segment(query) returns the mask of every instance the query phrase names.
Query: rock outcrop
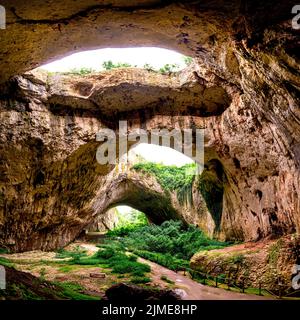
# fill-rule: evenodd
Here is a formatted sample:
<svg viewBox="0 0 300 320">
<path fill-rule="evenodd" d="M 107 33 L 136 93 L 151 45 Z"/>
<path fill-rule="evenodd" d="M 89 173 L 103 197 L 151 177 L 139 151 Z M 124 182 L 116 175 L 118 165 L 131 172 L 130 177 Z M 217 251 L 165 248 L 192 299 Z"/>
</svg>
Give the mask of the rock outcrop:
<svg viewBox="0 0 300 320">
<path fill-rule="evenodd" d="M 300 231 L 300 121 L 299 98 L 300 79 L 299 74 L 299 31 L 292 29 L 290 12 L 295 2 L 255 1 L 243 5 L 238 1 L 227 2 L 195 1 L 181 2 L 143 1 L 112 1 L 109 5 L 105 2 L 79 1 L 70 6 L 70 1 L 60 1 L 40 7 L 38 0 L 25 5 L 18 0 L 7 3 L 7 30 L 1 30 L 0 44 L 1 88 L 1 118 L 0 244 L 10 246 L 15 250 L 26 250 L 36 248 L 48 249 L 62 246 L 71 240 L 98 214 L 108 176 L 114 168 L 107 165 L 99 165 L 94 157 L 99 143 L 95 141 L 95 133 L 105 127 L 115 129 L 119 119 L 129 120 L 129 131 L 139 127 L 148 130 L 155 128 L 205 128 L 205 159 L 208 171 L 213 169 L 211 160 L 218 161 L 222 170 L 222 176 L 212 174 L 217 184 L 222 186 L 222 213 L 215 216 L 218 226 L 218 237 L 226 239 L 255 240 L 271 236 L 275 237 Z M 43 63 L 79 50 L 117 45 L 155 45 L 171 48 L 195 57 L 195 65 L 175 77 L 162 76 L 136 70 L 119 71 L 85 78 L 65 78 L 53 79 L 21 74 Z"/>
<path fill-rule="evenodd" d="M 276 295 L 292 292 L 291 287 L 291 278 L 297 274 L 296 270 L 293 275 L 294 266 L 299 263 L 300 253 L 300 239 L 294 236 L 285 236 L 275 240 L 263 240 L 256 243 L 239 244 L 223 249 L 199 252 L 194 255 L 191 260 L 191 266 L 192 268 L 209 274 L 222 280 L 230 279 L 231 285 L 235 284 L 241 286 L 242 284 L 246 287 L 271 289 Z"/>
</svg>

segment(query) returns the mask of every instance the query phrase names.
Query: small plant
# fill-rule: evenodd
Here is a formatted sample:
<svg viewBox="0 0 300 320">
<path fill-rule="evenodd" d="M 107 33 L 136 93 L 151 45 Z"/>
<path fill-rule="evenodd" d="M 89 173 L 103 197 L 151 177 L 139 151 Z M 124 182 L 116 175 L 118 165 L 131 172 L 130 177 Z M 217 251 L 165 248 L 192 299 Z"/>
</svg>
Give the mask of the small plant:
<svg viewBox="0 0 300 320">
<path fill-rule="evenodd" d="M 159 71 L 162 75 L 163 74 L 167 74 L 177 72 L 179 70 L 179 66 L 176 64 L 168 64 L 164 65 L 161 69 L 160 67 Z"/>
<path fill-rule="evenodd" d="M 175 284 L 175 282 L 169 279 L 166 275 L 162 275 L 160 279 L 170 284 Z"/>
<path fill-rule="evenodd" d="M 192 57 L 184 56 L 183 58 L 184 62 L 186 65 L 187 66 L 191 65 L 192 61 L 193 63 L 193 58 Z"/>
<path fill-rule="evenodd" d="M 144 63 L 143 69 L 144 69 L 151 72 L 156 72 L 155 68 L 149 64 L 147 62 L 145 65 Z"/>
<path fill-rule="evenodd" d="M 70 71 L 66 72 L 66 74 L 81 75 L 85 75 L 97 72 L 94 69 L 90 68 L 83 67 L 79 69 L 75 68 L 71 69 Z"/>
<path fill-rule="evenodd" d="M 40 279 L 41 281 L 45 281 L 46 270 L 43 266 L 40 270 Z"/>
<path fill-rule="evenodd" d="M 119 63 L 114 63 L 110 60 L 108 61 L 104 61 L 102 65 L 102 67 L 106 70 L 110 70 L 118 68 L 127 68 L 132 67 L 132 65 L 128 63 L 118 62 Z"/>
<path fill-rule="evenodd" d="M 59 249 L 56 254 L 55 258 L 59 259 L 72 258 L 71 260 L 75 263 L 79 261 L 81 258 L 86 256 L 86 250 L 82 249 L 78 246 L 72 251 L 67 251 L 64 249 Z"/>
<path fill-rule="evenodd" d="M 151 279 L 149 277 L 145 277 L 135 276 L 137 277 L 133 277 L 131 281 L 132 283 L 137 284 L 146 284 L 151 282 Z"/>
<path fill-rule="evenodd" d="M 55 282 L 53 283 L 62 289 L 62 294 L 61 292 L 62 297 L 67 298 L 73 300 L 100 300 L 100 298 L 98 297 L 90 296 L 83 293 L 84 289 L 82 286 L 76 283 L 72 282 Z"/>
<path fill-rule="evenodd" d="M 8 267 L 13 267 L 13 263 L 12 263 L 7 259 L 3 257 L 0 257 L 0 265 Z"/>
</svg>

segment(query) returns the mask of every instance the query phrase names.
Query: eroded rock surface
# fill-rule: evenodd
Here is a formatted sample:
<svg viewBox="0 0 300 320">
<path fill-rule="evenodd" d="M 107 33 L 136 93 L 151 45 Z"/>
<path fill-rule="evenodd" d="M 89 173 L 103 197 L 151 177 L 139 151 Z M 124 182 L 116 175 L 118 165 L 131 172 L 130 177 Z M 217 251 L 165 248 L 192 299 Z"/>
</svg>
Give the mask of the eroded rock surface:
<svg viewBox="0 0 300 320">
<path fill-rule="evenodd" d="M 48 249 L 62 246 L 73 239 L 98 212 L 99 204 L 105 196 L 101 191 L 108 181 L 105 177 L 113 170 L 113 166 L 100 166 L 94 157 L 99 144 L 95 141 L 95 134 L 103 127 L 116 128 L 119 119 L 130 120 L 129 131 L 139 127 L 148 130 L 155 128 L 205 128 L 205 161 L 218 160 L 222 167 L 222 213 L 218 218 L 218 236 L 225 239 L 256 240 L 271 236 L 275 237 L 300 231 L 300 167 L 299 54 L 299 32 L 291 28 L 290 13 L 294 2 L 256 1 L 241 6 L 240 1 L 224 2 L 198 1 L 179 3 L 156 1 L 131 2 L 115 1 L 109 5 L 105 2 L 79 1 L 72 6 L 68 1 L 45 5 L 41 10 L 36 10 L 39 1 L 33 1 L 28 5 L 15 0 L 7 4 L 7 29 L 0 37 L 1 95 L 1 121 L 0 130 L 1 148 L 0 241 L 14 250 L 38 248 Z M 175 49 L 195 57 L 195 63 L 190 70 L 172 78 L 136 70 L 119 71 L 113 74 L 68 79 L 63 76 L 50 82 L 46 78 L 27 75 L 8 79 L 31 69 L 47 61 L 81 49 L 95 48 L 117 45 L 156 45 Z M 134 76 L 121 79 L 121 73 Z"/>
</svg>

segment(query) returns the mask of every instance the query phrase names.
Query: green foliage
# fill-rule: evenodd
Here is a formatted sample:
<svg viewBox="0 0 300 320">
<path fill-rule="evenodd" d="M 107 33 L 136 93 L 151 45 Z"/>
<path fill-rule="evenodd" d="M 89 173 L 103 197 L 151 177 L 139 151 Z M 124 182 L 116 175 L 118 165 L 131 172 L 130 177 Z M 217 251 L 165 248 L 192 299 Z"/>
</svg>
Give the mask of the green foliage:
<svg viewBox="0 0 300 320">
<path fill-rule="evenodd" d="M 137 262 L 137 257 L 134 255 L 125 254 L 125 250 L 123 246 L 119 244 L 113 243 L 111 245 L 107 244 L 97 252 L 91 257 L 82 256 L 77 258 L 77 256 L 70 261 L 68 261 L 69 264 L 84 265 L 100 265 L 111 269 L 113 273 L 124 274 L 128 274 L 134 276 L 142 277 L 151 270 L 149 266 L 143 263 Z"/>
<path fill-rule="evenodd" d="M 143 69 L 148 70 L 146 71 L 156 72 L 155 68 L 149 64 L 147 62 L 145 65 L 144 63 Z"/>
<path fill-rule="evenodd" d="M 144 213 L 141 212 L 137 210 L 132 209 L 129 213 L 122 213 L 122 214 L 118 212 L 117 207 L 116 209 L 116 213 L 118 217 L 118 223 L 117 227 L 112 230 L 109 230 L 107 233 L 108 236 L 113 237 L 123 237 L 136 230 L 136 229 L 140 227 L 148 224 L 148 221 Z"/>
<path fill-rule="evenodd" d="M 82 286 L 76 283 L 70 282 L 55 282 L 53 283 L 62 289 L 62 296 L 72 300 L 100 300 L 100 298 L 98 297 L 90 296 L 82 293 L 82 292 L 84 289 Z"/>
<path fill-rule="evenodd" d="M 175 284 L 175 282 L 169 279 L 166 275 L 163 275 L 159 278 L 162 280 L 170 284 Z"/>
<path fill-rule="evenodd" d="M 203 250 L 210 250 L 224 247 L 229 245 L 229 243 L 210 239 L 199 229 L 193 226 L 185 227 L 181 221 L 166 221 L 159 226 L 157 225 L 149 225 L 141 227 L 130 233 L 122 240 L 125 246 L 131 251 L 139 250 L 164 254 L 169 254 L 173 257 L 185 260 L 189 260 L 194 253 Z"/>
<path fill-rule="evenodd" d="M 167 64 L 165 65 L 161 68 L 159 70 L 160 73 L 165 74 L 176 72 L 179 70 L 179 66 L 176 64 Z"/>
<path fill-rule="evenodd" d="M 0 257 L 0 265 L 9 267 L 13 267 L 13 264 L 7 259 L 3 257 Z"/>
<path fill-rule="evenodd" d="M 74 263 L 80 260 L 81 258 L 86 256 L 86 250 L 83 249 L 78 246 L 72 251 L 67 251 L 64 249 L 59 249 L 56 254 L 55 258 L 59 259 L 72 258 L 72 260 Z"/>
<path fill-rule="evenodd" d="M 9 249 L 5 248 L 0 248 L 0 254 L 8 254 L 9 253 Z"/>
<path fill-rule="evenodd" d="M 192 205 L 192 189 L 195 176 L 196 164 L 187 164 L 183 166 L 179 167 L 175 166 L 167 166 L 160 164 L 149 162 L 144 163 L 139 163 L 135 164 L 132 168 L 133 170 L 140 171 L 154 175 L 157 179 L 160 184 L 165 190 L 177 192 L 177 197 L 179 201 L 182 205 L 188 202 Z"/>
<path fill-rule="evenodd" d="M 271 245 L 269 249 L 268 260 L 271 266 L 272 265 L 274 267 L 278 266 L 277 265 L 278 260 L 280 253 L 281 248 L 283 243 L 282 239 L 280 239 L 275 242 L 275 243 Z"/>
<path fill-rule="evenodd" d="M 109 70 L 119 68 L 125 68 L 132 67 L 132 65 L 128 63 L 118 62 L 119 63 L 114 63 L 110 60 L 108 61 L 104 61 L 102 65 L 102 66 L 105 70 Z"/>
<path fill-rule="evenodd" d="M 148 277 L 143 277 L 135 276 L 137 277 L 133 277 L 131 281 L 132 283 L 137 284 L 145 284 L 151 282 L 151 279 Z"/>
<path fill-rule="evenodd" d="M 181 268 L 182 267 L 188 268 L 189 266 L 189 261 L 187 260 L 179 259 L 175 257 L 168 253 L 161 253 L 151 252 L 143 250 L 134 250 L 134 254 L 135 253 L 139 256 L 151 261 L 155 262 L 171 270 L 175 270 L 175 271 Z"/>
<path fill-rule="evenodd" d="M 116 214 L 118 218 L 118 227 L 121 227 L 131 225 L 144 225 L 148 223 L 147 219 L 144 213 L 134 209 L 131 209 L 130 212 L 122 213 L 119 212 L 117 208 L 116 209 Z"/>
<path fill-rule="evenodd" d="M 187 65 L 185 66 L 189 66 L 193 61 L 193 58 L 192 57 L 185 56 L 183 57 L 184 63 Z"/>
<path fill-rule="evenodd" d="M 45 281 L 46 270 L 43 266 L 43 268 L 41 268 L 40 273 L 40 279 L 41 281 Z"/>
<path fill-rule="evenodd" d="M 66 74 L 81 75 L 85 75 L 97 72 L 94 69 L 90 68 L 83 67 L 78 69 L 76 68 L 71 69 L 68 73 L 67 71 Z"/>
</svg>

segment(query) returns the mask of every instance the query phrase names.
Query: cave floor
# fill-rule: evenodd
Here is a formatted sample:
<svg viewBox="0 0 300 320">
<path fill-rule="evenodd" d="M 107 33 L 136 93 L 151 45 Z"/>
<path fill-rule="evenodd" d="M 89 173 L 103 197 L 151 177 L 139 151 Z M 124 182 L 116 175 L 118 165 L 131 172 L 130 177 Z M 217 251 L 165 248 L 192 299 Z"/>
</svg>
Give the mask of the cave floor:
<svg viewBox="0 0 300 320">
<path fill-rule="evenodd" d="M 2 254 L 1 256 L 9 259 L 17 270 L 30 273 L 35 276 L 44 278 L 45 280 L 58 282 L 75 283 L 84 288 L 83 293 L 89 295 L 94 296 L 103 297 L 106 289 L 119 282 L 130 282 L 130 279 L 125 276 L 121 278 L 117 275 L 111 273 L 109 269 L 102 268 L 98 266 L 84 265 L 70 265 L 65 262 L 69 259 L 56 259 L 56 252 L 29 251 L 29 252 L 10 254 Z M 187 276 L 179 272 L 177 273 L 153 262 L 140 258 L 138 261 L 150 265 L 151 269 L 149 276 L 151 280 L 150 286 L 162 289 L 173 289 L 185 300 L 255 300 L 268 299 L 270 298 L 260 296 L 235 292 L 200 284 Z M 92 256 L 99 248 L 95 244 L 80 241 L 76 241 L 64 249 L 72 251 L 75 247 L 79 247 L 87 251 L 87 255 Z M 105 273 L 105 278 L 94 278 L 89 275 L 95 273 Z M 169 281 L 161 280 L 162 276 L 166 277 Z"/>
</svg>

